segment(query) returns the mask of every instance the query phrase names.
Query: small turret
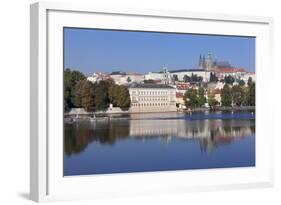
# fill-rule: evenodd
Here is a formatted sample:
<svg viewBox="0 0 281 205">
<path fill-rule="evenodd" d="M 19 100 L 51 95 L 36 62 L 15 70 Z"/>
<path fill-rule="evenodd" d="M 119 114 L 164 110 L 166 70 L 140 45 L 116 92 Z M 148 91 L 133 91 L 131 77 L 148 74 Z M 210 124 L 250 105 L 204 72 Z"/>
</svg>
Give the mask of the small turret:
<svg viewBox="0 0 281 205">
<path fill-rule="evenodd" d="M 163 78 L 164 84 L 169 84 L 169 74 L 168 70 L 166 66 L 164 66 L 163 69 Z"/>
</svg>

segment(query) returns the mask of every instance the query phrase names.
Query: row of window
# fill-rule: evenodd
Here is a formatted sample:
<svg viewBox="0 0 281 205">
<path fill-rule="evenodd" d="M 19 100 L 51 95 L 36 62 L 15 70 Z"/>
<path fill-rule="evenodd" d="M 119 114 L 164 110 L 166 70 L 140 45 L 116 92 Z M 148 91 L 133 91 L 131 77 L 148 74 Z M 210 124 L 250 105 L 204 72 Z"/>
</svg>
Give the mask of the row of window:
<svg viewBox="0 0 281 205">
<path fill-rule="evenodd" d="M 142 95 L 166 95 L 170 92 L 166 91 L 161 91 L 157 90 L 159 91 L 132 91 L 132 94 L 135 95 L 137 94 Z"/>
<path fill-rule="evenodd" d="M 138 98 L 132 97 L 132 101 L 138 101 L 136 100 L 141 101 L 168 101 L 168 98 L 166 97 L 157 97 L 159 98 L 155 97 L 140 97 Z"/>
<path fill-rule="evenodd" d="M 132 103 L 131 106 L 134 107 L 155 107 L 158 106 L 156 107 L 163 106 L 168 106 L 168 103 Z"/>
</svg>

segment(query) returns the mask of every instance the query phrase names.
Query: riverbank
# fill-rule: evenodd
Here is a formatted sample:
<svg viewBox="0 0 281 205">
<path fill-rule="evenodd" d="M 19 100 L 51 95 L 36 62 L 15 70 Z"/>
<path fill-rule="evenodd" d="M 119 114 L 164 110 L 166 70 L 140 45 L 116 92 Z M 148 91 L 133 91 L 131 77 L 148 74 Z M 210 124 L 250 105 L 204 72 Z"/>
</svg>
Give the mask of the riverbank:
<svg viewBox="0 0 281 205">
<path fill-rule="evenodd" d="M 167 117 L 174 114 L 169 114 L 169 112 L 165 112 L 145 113 L 138 113 L 125 111 L 123 112 L 114 113 L 102 111 L 96 112 L 88 112 L 84 111 L 82 112 L 75 112 L 65 113 L 64 116 L 64 122 L 70 122 L 68 123 L 85 121 L 98 122 L 106 122 L 125 119 L 123 114 L 135 114 L 133 115 L 145 114 L 149 115 L 154 114 L 163 114 Z M 173 112 L 170 113 L 185 113 L 190 114 L 204 112 L 215 112 L 220 111 L 225 112 L 223 111 L 230 112 L 240 112 L 238 111 L 245 112 L 243 111 L 254 112 L 256 107 L 252 106 L 244 106 L 242 107 L 217 107 L 212 109 L 208 108 L 198 108 L 181 111 Z"/>
<path fill-rule="evenodd" d="M 184 112 L 198 112 L 215 111 L 255 111 L 255 106 L 242 106 L 238 107 L 222 107 L 206 108 L 195 108 L 182 111 Z"/>
</svg>

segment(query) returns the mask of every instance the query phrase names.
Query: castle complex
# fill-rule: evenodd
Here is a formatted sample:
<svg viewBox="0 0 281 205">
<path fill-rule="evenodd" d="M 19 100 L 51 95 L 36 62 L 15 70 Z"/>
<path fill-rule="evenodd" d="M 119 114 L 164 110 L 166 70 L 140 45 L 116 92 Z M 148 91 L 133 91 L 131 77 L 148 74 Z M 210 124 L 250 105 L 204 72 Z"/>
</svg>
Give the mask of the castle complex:
<svg viewBox="0 0 281 205">
<path fill-rule="evenodd" d="M 217 59 L 213 59 L 212 56 L 213 55 L 209 52 L 206 59 L 205 57 L 206 56 L 201 54 L 199 57 L 198 68 L 198 69 L 206 71 L 217 72 L 215 71 L 220 71 L 220 69 L 230 68 L 234 68 L 233 67 L 228 61 L 218 61 Z"/>
<path fill-rule="evenodd" d="M 165 65 L 162 70 L 157 72 L 149 72 L 145 74 L 136 73 L 114 72 L 109 74 L 97 73 L 92 76 L 88 77 L 88 80 L 92 82 L 98 82 L 101 80 L 112 79 L 117 85 L 126 85 L 129 90 L 131 105 L 129 110 L 131 113 L 146 112 L 167 112 L 176 111 L 178 105 L 178 108 L 185 108 L 183 97 L 187 90 L 191 88 L 197 89 L 204 84 L 205 88 L 205 97 L 208 98 L 208 92 L 212 92 L 215 96 L 215 98 L 220 104 L 221 100 L 220 92 L 224 85 L 224 81 L 225 77 L 232 77 L 234 80 L 233 85 L 239 84 L 239 81 L 243 81 L 247 84 L 249 77 L 253 81 L 255 81 L 255 72 L 250 72 L 243 68 L 237 68 L 233 66 L 227 61 L 218 61 L 217 59 L 213 59 L 211 52 L 208 52 L 207 57 L 201 54 L 199 57 L 198 67 L 194 69 L 177 69 L 169 70 Z M 214 75 L 216 80 L 214 80 Z"/>
</svg>

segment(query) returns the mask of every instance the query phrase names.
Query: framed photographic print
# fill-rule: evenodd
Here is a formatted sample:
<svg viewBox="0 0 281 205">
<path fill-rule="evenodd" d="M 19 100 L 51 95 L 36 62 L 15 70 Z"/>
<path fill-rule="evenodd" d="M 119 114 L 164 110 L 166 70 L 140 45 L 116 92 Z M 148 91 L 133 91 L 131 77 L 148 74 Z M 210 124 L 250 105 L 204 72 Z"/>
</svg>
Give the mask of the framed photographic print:
<svg viewBox="0 0 281 205">
<path fill-rule="evenodd" d="M 67 200 L 73 199 L 107 197 L 180 192 L 273 186 L 273 166 L 272 159 L 273 137 L 270 124 L 271 117 L 270 108 L 270 77 L 274 71 L 272 67 L 272 19 L 268 17 L 260 17 L 169 11 L 141 10 L 114 8 L 98 8 L 93 5 L 50 3 L 36 3 L 31 6 L 31 147 L 30 155 L 31 169 L 30 198 L 36 201 Z"/>
</svg>

